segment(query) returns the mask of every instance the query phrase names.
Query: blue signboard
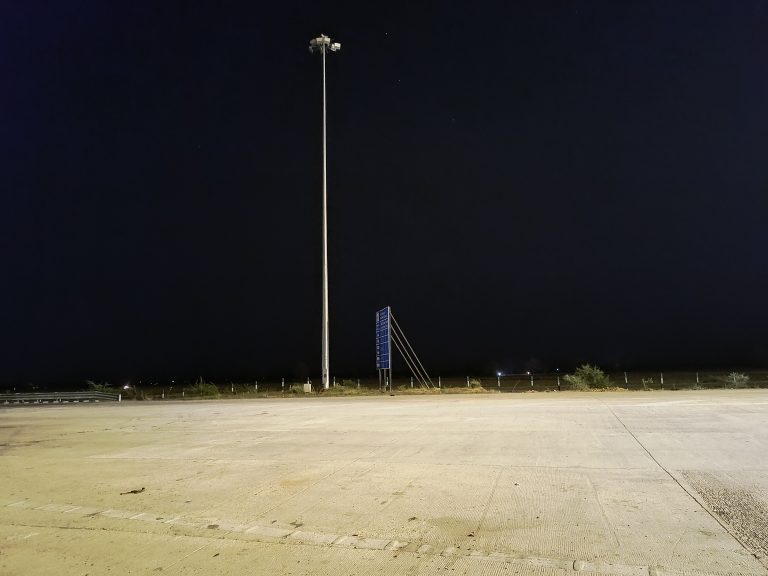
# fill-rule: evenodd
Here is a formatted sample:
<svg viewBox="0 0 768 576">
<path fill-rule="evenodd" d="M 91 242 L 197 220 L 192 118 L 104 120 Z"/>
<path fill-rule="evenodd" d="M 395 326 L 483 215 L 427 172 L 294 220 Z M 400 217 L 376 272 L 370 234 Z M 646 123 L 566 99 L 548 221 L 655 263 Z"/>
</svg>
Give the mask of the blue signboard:
<svg viewBox="0 0 768 576">
<path fill-rule="evenodd" d="M 376 312 L 376 360 L 377 370 L 386 369 L 391 369 L 391 359 L 390 312 L 390 308 L 387 307 Z"/>
</svg>

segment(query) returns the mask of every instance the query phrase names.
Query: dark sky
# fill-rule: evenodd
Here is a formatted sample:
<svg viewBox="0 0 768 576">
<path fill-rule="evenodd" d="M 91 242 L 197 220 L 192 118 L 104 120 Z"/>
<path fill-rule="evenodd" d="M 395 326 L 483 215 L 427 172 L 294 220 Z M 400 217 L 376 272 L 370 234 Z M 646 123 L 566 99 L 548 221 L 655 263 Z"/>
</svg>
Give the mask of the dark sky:
<svg viewBox="0 0 768 576">
<path fill-rule="evenodd" d="M 768 1 L 675 2 L 545 1 L 488 3 L 161 2 L 5 2 L 0 12 L 0 246 L 2 251 L 0 381 L 172 377 L 249 378 L 319 374 L 321 323 L 321 66 L 306 45 L 322 32 L 343 44 L 328 60 L 331 373 L 338 376 L 374 372 L 374 312 L 389 304 L 431 373 L 564 368 L 589 360 L 606 368 L 768 366 Z"/>
</svg>

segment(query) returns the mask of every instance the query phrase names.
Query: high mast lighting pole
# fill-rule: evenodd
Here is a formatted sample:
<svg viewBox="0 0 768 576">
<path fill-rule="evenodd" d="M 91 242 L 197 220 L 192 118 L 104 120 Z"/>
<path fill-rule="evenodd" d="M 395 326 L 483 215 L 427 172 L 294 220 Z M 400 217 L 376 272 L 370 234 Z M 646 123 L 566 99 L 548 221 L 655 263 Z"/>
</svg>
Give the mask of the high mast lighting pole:
<svg viewBox="0 0 768 576">
<path fill-rule="evenodd" d="M 325 58 L 328 51 L 337 52 L 342 46 L 338 43 L 333 43 L 329 37 L 321 34 L 321 36 L 311 40 L 309 47 L 310 53 L 320 52 L 322 57 L 323 95 L 322 168 L 322 263 L 323 267 L 322 278 L 323 287 L 322 334 L 322 385 L 324 389 L 329 389 L 329 322 L 327 237 L 327 200 L 326 153 L 326 71 Z"/>
</svg>

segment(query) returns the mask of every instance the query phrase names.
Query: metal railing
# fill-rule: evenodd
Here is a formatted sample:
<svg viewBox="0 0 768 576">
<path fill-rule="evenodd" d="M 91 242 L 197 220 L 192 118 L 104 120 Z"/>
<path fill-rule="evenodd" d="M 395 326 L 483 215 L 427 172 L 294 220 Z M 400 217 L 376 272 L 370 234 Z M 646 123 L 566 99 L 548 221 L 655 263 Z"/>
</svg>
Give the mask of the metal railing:
<svg viewBox="0 0 768 576">
<path fill-rule="evenodd" d="M 95 391 L 86 391 L 84 392 L 53 392 L 31 393 L 0 394 L 0 405 L 19 404 L 51 404 L 93 402 L 121 402 L 121 394 L 113 394 Z"/>
<path fill-rule="evenodd" d="M 303 395 L 306 379 L 284 378 L 272 378 L 250 382 L 222 382 L 201 384 L 188 382 L 165 385 L 157 383 L 133 386 L 110 393 L 94 391 L 50 392 L 21 392 L 0 394 L 0 405 L 81 402 L 103 402 L 127 400 L 198 400 L 216 398 L 246 399 L 251 398 Z M 768 388 L 768 370 L 748 370 L 743 373 L 750 378 L 742 387 L 729 382 L 729 371 L 626 371 L 607 371 L 612 387 L 633 390 L 677 390 L 731 388 L 735 387 Z M 573 390 L 563 373 L 548 373 L 460 376 L 431 376 L 437 391 L 450 392 L 489 392 L 512 393 L 566 391 Z M 330 394 L 384 392 L 377 378 L 370 375 L 364 378 L 339 376 L 331 379 Z M 404 375 L 395 378 L 392 387 L 393 392 L 419 392 L 419 382 Z M 312 381 L 312 392 L 319 392 L 319 380 Z"/>
</svg>

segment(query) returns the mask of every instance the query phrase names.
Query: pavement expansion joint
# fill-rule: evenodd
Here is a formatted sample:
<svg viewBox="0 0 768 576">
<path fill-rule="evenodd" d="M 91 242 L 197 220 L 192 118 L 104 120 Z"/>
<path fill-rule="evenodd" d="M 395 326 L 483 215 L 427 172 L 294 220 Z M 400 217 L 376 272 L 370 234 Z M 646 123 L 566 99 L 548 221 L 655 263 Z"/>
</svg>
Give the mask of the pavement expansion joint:
<svg viewBox="0 0 768 576">
<path fill-rule="evenodd" d="M 131 511 L 108 508 L 100 509 L 69 504 L 50 503 L 41 505 L 26 499 L 4 505 L 8 508 L 16 508 L 87 517 L 101 516 L 112 520 L 164 524 L 195 529 L 205 529 L 220 537 L 235 536 L 240 533 L 258 541 L 267 543 L 282 542 L 286 544 L 351 548 L 376 551 L 397 551 L 420 555 L 451 557 L 464 557 L 508 563 L 531 569 L 551 568 L 574 573 L 584 572 L 608 576 L 704 576 L 709 573 L 693 570 L 677 571 L 658 566 L 644 566 L 608 563 L 578 559 L 546 558 L 500 551 L 469 549 L 463 549 L 457 546 L 437 547 L 417 541 L 412 542 L 381 538 L 368 538 L 352 535 L 318 532 L 277 526 L 247 525 L 220 520 L 215 524 L 176 516 L 168 518 L 148 511 Z"/>
</svg>

